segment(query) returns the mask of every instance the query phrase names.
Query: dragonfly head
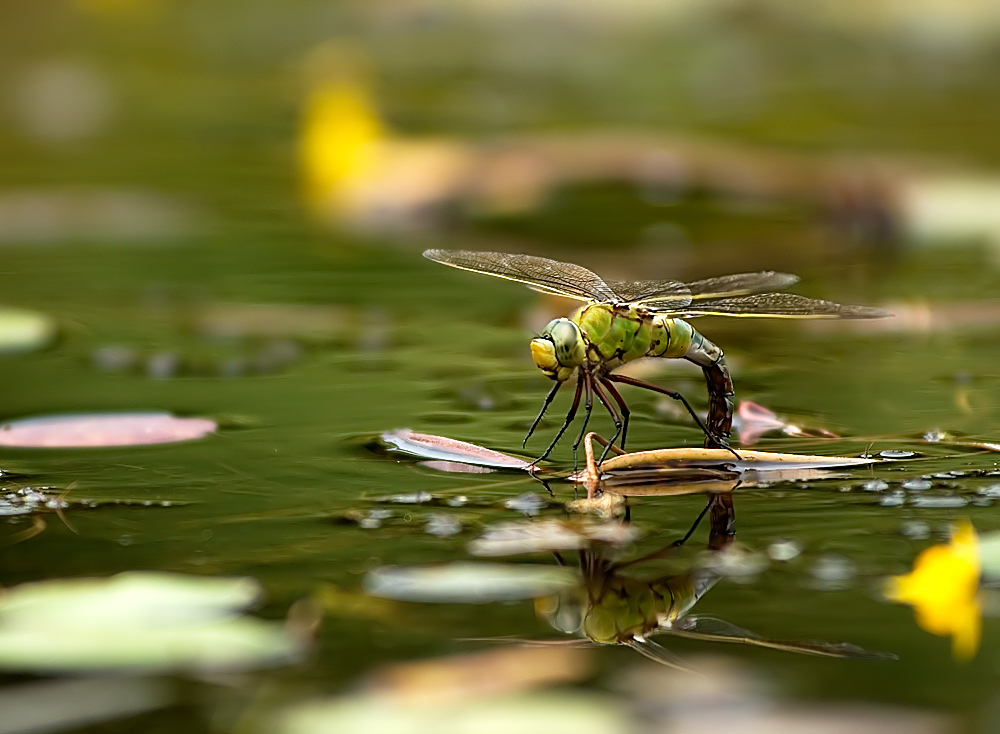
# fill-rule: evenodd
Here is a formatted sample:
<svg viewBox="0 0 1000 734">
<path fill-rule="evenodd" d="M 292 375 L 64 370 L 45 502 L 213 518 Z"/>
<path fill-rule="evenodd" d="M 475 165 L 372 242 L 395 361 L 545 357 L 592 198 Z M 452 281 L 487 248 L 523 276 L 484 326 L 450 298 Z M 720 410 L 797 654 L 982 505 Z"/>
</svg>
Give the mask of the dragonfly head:
<svg viewBox="0 0 1000 734">
<path fill-rule="evenodd" d="M 569 379 L 575 369 L 585 361 L 586 347 L 580 328 L 572 321 L 563 317 L 552 321 L 544 328 L 540 336 L 531 341 L 530 346 L 533 359 L 537 366 L 550 378 L 561 382 Z"/>
</svg>

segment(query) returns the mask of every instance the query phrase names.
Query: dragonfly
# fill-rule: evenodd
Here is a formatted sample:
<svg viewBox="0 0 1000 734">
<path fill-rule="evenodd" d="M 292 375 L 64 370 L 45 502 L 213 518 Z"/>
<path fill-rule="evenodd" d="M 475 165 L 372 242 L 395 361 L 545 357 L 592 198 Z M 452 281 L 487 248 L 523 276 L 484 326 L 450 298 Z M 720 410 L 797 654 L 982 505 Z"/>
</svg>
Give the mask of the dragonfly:
<svg viewBox="0 0 1000 734">
<path fill-rule="evenodd" d="M 761 292 L 788 287 L 799 280 L 795 275 L 771 271 L 727 275 L 685 283 L 673 280 L 643 281 L 607 281 L 582 266 L 524 254 L 428 249 L 423 256 L 444 265 L 524 283 L 532 290 L 586 302 L 570 316 L 553 319 L 529 344 L 533 362 L 554 382 L 524 439 L 525 447 L 561 387 L 576 374 L 575 394 L 564 421 L 546 450 L 535 461 L 542 461 L 552 452 L 576 417 L 582 397 L 585 407 L 584 422 L 572 449 L 576 453 L 592 414 L 594 396 L 607 409 L 616 429 L 607 447 L 618 443 L 623 449 L 628 435 L 630 412 L 616 385 L 629 385 L 662 394 L 681 402 L 705 435 L 705 446 L 729 449 L 735 391 L 722 349 L 693 328 L 687 319 L 702 316 L 774 318 L 827 318 L 870 319 L 891 316 L 891 312 L 867 306 L 847 305 L 780 292 Z M 686 359 L 702 368 L 708 391 L 708 414 L 704 423 L 681 393 L 614 371 L 629 362 L 646 357 Z"/>
</svg>

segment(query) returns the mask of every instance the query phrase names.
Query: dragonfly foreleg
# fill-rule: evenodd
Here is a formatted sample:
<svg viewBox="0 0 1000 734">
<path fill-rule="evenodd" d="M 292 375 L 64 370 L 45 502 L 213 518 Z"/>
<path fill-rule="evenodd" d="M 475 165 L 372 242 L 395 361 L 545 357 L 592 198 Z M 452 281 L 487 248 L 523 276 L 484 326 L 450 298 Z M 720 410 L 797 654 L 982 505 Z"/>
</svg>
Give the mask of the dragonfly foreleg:
<svg viewBox="0 0 1000 734">
<path fill-rule="evenodd" d="M 718 447 L 730 451 L 738 459 L 742 458 L 728 445 L 726 439 L 715 436 L 705 425 L 684 396 L 675 391 L 624 375 L 612 374 L 607 375 L 608 380 L 643 388 L 662 394 L 679 401 L 683 404 L 692 418 L 708 439 Z"/>
<path fill-rule="evenodd" d="M 536 428 L 539 424 L 547 409 L 552 402 L 556 394 L 562 386 L 563 382 L 555 382 L 546 397 L 544 401 L 541 409 L 531 425 L 522 443 L 522 448 L 526 446 L 526 442 L 531 436 Z M 578 394 L 579 396 L 579 387 Z"/>
<path fill-rule="evenodd" d="M 583 374 L 582 371 L 578 377 L 576 390 L 573 401 L 564 421 L 555 437 L 548 447 L 533 463 L 534 464 L 545 459 L 549 455 L 574 419 L 579 405 L 583 383 Z M 554 395 L 555 390 L 563 383 L 556 383 L 556 388 L 550 391 L 550 396 Z M 531 430 L 538 424 L 537 418 Z M 544 412 L 547 402 L 542 411 Z M 529 430 L 529 437 L 531 433 Z"/>
<path fill-rule="evenodd" d="M 586 397 L 585 402 L 585 417 L 579 434 L 573 444 L 574 464 L 578 448 L 585 434 L 592 413 L 593 403 L 593 377 L 591 373 L 581 370 L 580 377 L 584 382 L 584 388 Z"/>
</svg>

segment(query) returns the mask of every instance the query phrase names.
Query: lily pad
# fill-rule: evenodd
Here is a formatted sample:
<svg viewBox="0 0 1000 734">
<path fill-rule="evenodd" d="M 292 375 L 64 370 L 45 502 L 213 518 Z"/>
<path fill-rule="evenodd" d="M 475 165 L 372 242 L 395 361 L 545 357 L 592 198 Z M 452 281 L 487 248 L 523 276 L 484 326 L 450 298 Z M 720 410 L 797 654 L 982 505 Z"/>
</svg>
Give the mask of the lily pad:
<svg viewBox="0 0 1000 734">
<path fill-rule="evenodd" d="M 167 443 L 199 439 L 217 430 L 216 421 L 203 418 L 180 418 L 164 412 L 135 412 L 129 413 L 68 414 L 23 419 L 0 424 L 0 446 L 57 448 L 78 447 L 109 447 Z"/>
<path fill-rule="evenodd" d="M 516 469 L 523 470 L 531 466 L 531 462 L 499 452 L 484 448 L 477 445 L 440 436 L 418 433 L 408 429 L 398 429 L 383 433 L 380 439 L 395 451 L 424 459 L 452 462 L 502 469 Z"/>
<path fill-rule="evenodd" d="M 139 669 L 147 671 L 172 671 L 195 670 L 202 672 L 247 670 L 286 664 L 300 658 L 304 645 L 285 625 L 245 616 L 241 612 L 260 597 L 259 584 L 248 578 L 209 578 L 150 572 L 127 572 L 108 578 L 86 578 L 30 583 L 7 589 L 0 599 L 0 669 L 43 673 L 115 669 Z"/>
<path fill-rule="evenodd" d="M 456 562 L 432 566 L 387 566 L 369 572 L 364 580 L 363 588 L 369 595 L 404 601 L 442 603 L 480 604 L 533 598 L 552 594 L 562 589 L 575 587 L 579 582 L 574 570 L 551 566 Z"/>
<path fill-rule="evenodd" d="M 24 309 L 6 308 L 0 308 L 0 355 L 24 353 L 37 350 L 46 347 L 54 340 L 56 333 L 56 325 L 54 320 L 45 314 Z"/>
</svg>

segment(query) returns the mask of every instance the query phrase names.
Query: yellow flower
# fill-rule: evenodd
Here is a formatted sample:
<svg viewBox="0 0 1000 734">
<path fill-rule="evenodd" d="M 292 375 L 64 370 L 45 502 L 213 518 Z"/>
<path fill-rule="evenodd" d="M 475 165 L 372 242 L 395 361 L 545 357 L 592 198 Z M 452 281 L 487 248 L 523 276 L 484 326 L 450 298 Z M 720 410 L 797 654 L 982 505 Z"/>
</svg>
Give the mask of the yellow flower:
<svg viewBox="0 0 1000 734">
<path fill-rule="evenodd" d="M 888 599 L 913 606 L 918 627 L 930 633 L 941 636 L 951 636 L 953 656 L 961 661 L 971 659 L 978 649 L 981 632 L 981 610 L 978 592 L 981 570 L 978 537 L 971 523 L 964 520 L 953 527 L 950 542 L 946 545 L 935 545 L 923 551 L 916 559 L 911 573 L 889 579 L 884 592 Z"/>
<path fill-rule="evenodd" d="M 380 143 L 385 139 L 385 130 L 371 100 L 368 90 L 358 83 L 345 80 L 332 80 L 319 83 L 313 88 L 306 101 L 299 150 L 307 198 L 317 213 L 326 213 L 331 208 L 342 211 L 350 208 L 353 188 L 368 177 L 377 166 L 380 152 Z"/>
</svg>

